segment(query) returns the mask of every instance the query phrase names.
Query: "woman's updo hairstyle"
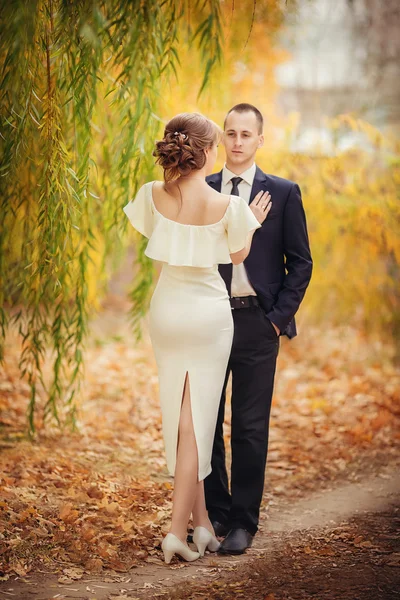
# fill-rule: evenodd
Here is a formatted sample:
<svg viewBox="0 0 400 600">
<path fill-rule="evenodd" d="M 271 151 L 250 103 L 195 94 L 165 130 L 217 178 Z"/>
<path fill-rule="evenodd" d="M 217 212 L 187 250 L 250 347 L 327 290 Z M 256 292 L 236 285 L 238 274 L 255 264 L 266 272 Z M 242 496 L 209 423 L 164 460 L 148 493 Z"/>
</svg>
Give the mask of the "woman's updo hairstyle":
<svg viewBox="0 0 400 600">
<path fill-rule="evenodd" d="M 164 169 L 164 179 L 167 184 L 181 176 L 186 176 L 192 171 L 201 169 L 206 161 L 205 149 L 219 143 L 223 131 L 212 121 L 199 113 L 181 113 L 170 120 L 165 127 L 163 140 L 157 141 L 153 154 L 156 158 L 156 162 Z"/>
</svg>

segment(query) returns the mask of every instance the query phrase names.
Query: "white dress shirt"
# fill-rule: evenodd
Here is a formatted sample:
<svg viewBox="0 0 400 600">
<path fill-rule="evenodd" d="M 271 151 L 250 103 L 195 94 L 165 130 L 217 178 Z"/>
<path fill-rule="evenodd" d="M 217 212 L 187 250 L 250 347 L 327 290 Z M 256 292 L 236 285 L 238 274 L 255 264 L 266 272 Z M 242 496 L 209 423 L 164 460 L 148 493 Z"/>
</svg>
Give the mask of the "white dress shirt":
<svg viewBox="0 0 400 600">
<path fill-rule="evenodd" d="M 232 184 L 231 179 L 234 177 L 241 177 L 242 179 L 238 186 L 240 196 L 248 203 L 250 202 L 250 196 L 256 170 L 256 166 L 254 162 L 251 167 L 239 175 L 232 172 L 224 165 L 222 172 L 221 193 L 230 195 L 232 190 Z M 233 265 L 231 288 L 231 297 L 242 297 L 252 295 L 256 296 L 256 293 L 250 283 L 247 274 L 244 263 L 237 265 Z"/>
</svg>

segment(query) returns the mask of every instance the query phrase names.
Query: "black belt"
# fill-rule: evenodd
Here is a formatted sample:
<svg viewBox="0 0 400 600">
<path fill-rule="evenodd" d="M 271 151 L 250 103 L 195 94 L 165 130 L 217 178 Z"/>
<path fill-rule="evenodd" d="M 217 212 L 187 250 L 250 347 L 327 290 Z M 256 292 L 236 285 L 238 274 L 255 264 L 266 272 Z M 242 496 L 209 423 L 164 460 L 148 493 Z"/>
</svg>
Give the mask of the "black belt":
<svg viewBox="0 0 400 600">
<path fill-rule="evenodd" d="M 230 302 L 232 310 L 233 309 L 239 309 L 244 308 L 255 307 L 260 306 L 259 302 L 256 296 L 248 296 L 244 297 L 236 297 L 230 298 Z"/>
</svg>

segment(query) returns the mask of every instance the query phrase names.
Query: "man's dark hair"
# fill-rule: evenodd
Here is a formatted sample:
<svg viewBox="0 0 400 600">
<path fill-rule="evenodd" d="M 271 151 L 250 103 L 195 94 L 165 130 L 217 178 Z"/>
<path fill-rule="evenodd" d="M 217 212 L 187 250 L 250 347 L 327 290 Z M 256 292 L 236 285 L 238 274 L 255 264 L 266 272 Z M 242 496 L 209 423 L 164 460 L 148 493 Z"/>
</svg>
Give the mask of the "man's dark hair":
<svg viewBox="0 0 400 600">
<path fill-rule="evenodd" d="M 258 125 L 259 134 L 261 134 L 263 130 L 263 117 L 261 113 L 254 105 L 246 103 L 240 103 L 231 108 L 228 112 L 225 118 L 224 123 L 224 129 L 225 131 L 227 117 L 228 117 L 230 113 L 234 111 L 240 113 L 249 112 L 249 111 L 254 113 L 256 117 Z"/>
</svg>

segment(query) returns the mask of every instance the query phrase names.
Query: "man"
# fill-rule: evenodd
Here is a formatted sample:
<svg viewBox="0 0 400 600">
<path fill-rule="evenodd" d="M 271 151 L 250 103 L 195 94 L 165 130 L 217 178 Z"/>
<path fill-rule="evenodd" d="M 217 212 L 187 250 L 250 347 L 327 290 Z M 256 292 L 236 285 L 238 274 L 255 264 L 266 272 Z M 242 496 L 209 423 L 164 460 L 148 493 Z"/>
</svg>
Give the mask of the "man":
<svg viewBox="0 0 400 600">
<path fill-rule="evenodd" d="M 249 257 L 240 266 L 220 265 L 220 271 L 229 292 L 234 320 L 234 339 L 221 401 L 213 449 L 212 472 L 205 480 L 206 505 L 217 536 L 225 537 L 218 551 L 225 554 L 241 554 L 249 547 L 258 528 L 259 512 L 263 492 L 268 443 L 269 419 L 280 334 L 292 339 L 296 334 L 295 316 L 311 278 L 312 264 L 304 210 L 299 186 L 291 181 L 263 173 L 255 163 L 256 151 L 263 146 L 263 117 L 257 108 L 249 104 L 238 104 L 228 112 L 224 125 L 224 144 L 226 152 L 226 163 L 221 172 L 207 177 L 208 185 L 223 193 L 239 195 L 250 203 L 261 190 L 271 192 L 272 208 L 261 228 L 255 232 Z M 226 385 L 232 371 L 231 488 L 229 492 L 223 432 Z"/>
</svg>

